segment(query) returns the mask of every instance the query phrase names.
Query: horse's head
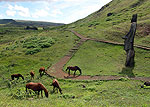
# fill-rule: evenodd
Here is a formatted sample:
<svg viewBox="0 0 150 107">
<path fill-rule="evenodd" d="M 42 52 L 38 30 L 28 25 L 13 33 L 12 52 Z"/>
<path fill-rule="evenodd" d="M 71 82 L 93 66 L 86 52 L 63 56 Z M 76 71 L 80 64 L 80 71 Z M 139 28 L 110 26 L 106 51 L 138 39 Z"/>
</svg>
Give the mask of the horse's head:
<svg viewBox="0 0 150 107">
<path fill-rule="evenodd" d="M 24 79 L 24 77 L 22 76 L 23 81 Z"/>
<path fill-rule="evenodd" d="M 24 77 L 20 74 L 17 75 L 22 78 L 24 81 Z"/>
<path fill-rule="evenodd" d="M 44 89 L 45 95 L 48 99 L 48 91 L 44 86 L 43 84 L 39 83 L 38 82 L 38 87 L 40 87 L 43 91 Z"/>
<path fill-rule="evenodd" d="M 48 99 L 48 92 L 45 92 L 45 95 Z"/>
<path fill-rule="evenodd" d="M 77 66 L 75 66 L 78 71 L 79 69 L 80 73 L 81 74 L 82 74 L 81 69 Z"/>
</svg>

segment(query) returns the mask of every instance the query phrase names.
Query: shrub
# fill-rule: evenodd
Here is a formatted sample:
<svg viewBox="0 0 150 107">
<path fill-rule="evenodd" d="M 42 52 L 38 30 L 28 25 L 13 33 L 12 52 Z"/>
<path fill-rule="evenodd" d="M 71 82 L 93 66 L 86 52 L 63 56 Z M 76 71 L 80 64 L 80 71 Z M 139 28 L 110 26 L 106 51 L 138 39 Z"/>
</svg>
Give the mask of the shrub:
<svg viewBox="0 0 150 107">
<path fill-rule="evenodd" d="M 20 99 L 24 99 L 26 96 L 26 91 L 25 93 L 24 89 L 18 89 L 13 93 L 11 93 L 11 95 L 13 98 Z"/>
<path fill-rule="evenodd" d="M 41 43 L 40 46 L 42 48 L 47 48 L 51 46 L 51 44 L 49 43 Z"/>
<path fill-rule="evenodd" d="M 41 51 L 41 49 L 37 48 L 32 48 L 34 49 L 27 50 L 25 54 L 27 55 L 31 54 L 29 55 L 32 55 Z"/>
<path fill-rule="evenodd" d="M 28 54 L 32 55 L 41 51 L 42 48 L 47 48 L 51 46 L 53 46 L 51 45 L 55 43 L 55 40 L 50 37 L 30 37 L 32 38 L 28 38 L 25 40 L 20 42 L 23 43 L 23 48 L 27 48 L 27 51 L 25 53 L 27 56 Z"/>
</svg>

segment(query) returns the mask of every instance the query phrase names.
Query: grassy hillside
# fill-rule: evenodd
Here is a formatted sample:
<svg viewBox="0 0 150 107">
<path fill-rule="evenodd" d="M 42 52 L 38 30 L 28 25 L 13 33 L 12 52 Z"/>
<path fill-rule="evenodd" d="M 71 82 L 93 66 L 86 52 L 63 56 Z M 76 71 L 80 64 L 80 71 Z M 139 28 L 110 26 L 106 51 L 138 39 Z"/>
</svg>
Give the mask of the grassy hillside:
<svg viewBox="0 0 150 107">
<path fill-rule="evenodd" d="M 104 40 L 108 40 L 120 42 L 124 42 L 123 41 L 121 37 L 125 35 L 126 35 L 130 28 L 131 23 L 130 22 L 132 15 L 137 13 L 138 14 L 138 18 L 137 25 L 138 23 L 137 32 L 135 38 L 135 44 L 141 45 L 150 46 L 150 13 L 149 15 L 150 9 L 150 4 L 149 0 L 112 0 L 112 1 L 104 6 L 99 10 L 85 18 L 77 21 L 67 26 L 64 27 L 68 28 L 73 29 L 78 32 L 82 34 L 87 37 L 103 39 Z"/>
</svg>

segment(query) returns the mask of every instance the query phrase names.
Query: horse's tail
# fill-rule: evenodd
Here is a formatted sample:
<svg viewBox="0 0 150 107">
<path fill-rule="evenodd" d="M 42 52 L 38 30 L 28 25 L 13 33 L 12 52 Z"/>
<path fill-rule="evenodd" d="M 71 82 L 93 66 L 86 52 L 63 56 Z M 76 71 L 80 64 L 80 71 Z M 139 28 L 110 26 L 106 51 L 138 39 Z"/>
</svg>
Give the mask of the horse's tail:
<svg viewBox="0 0 150 107">
<path fill-rule="evenodd" d="M 70 68 L 68 67 L 67 67 L 66 71 Z"/>
<path fill-rule="evenodd" d="M 48 92 L 46 88 L 41 84 L 41 88 L 44 90 L 45 94 L 45 95 L 48 99 Z"/>
<path fill-rule="evenodd" d="M 48 69 L 51 67 L 49 65 L 45 70 L 45 72 L 49 70 Z"/>
<path fill-rule="evenodd" d="M 82 73 L 81 69 L 77 66 L 75 66 L 79 71 L 81 75 Z"/>
<path fill-rule="evenodd" d="M 26 91 L 27 93 L 28 86 L 26 84 Z"/>
<path fill-rule="evenodd" d="M 14 76 L 12 75 L 11 74 L 11 79 L 14 80 Z"/>
</svg>

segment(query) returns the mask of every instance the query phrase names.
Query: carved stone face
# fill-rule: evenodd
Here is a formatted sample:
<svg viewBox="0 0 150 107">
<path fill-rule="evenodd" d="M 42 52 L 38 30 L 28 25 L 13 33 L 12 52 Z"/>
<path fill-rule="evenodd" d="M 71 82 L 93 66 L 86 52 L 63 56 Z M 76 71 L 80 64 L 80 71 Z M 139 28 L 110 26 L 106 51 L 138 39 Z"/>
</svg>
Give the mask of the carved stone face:
<svg viewBox="0 0 150 107">
<path fill-rule="evenodd" d="M 137 14 L 133 14 L 132 16 L 131 23 L 133 22 L 137 22 Z"/>
</svg>

